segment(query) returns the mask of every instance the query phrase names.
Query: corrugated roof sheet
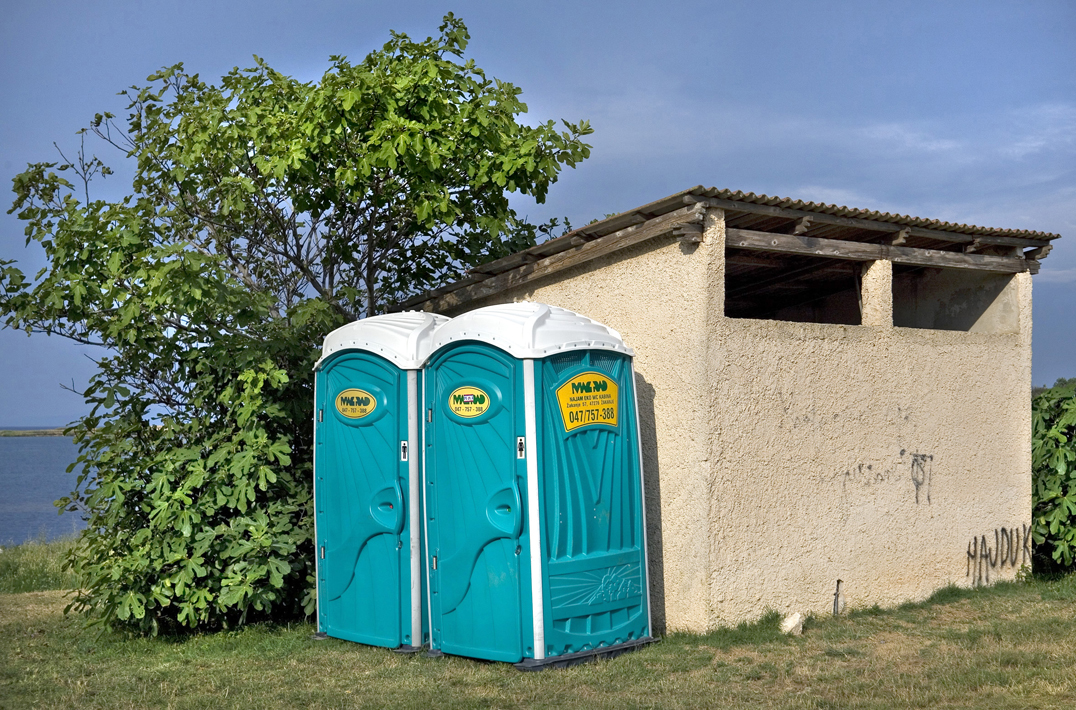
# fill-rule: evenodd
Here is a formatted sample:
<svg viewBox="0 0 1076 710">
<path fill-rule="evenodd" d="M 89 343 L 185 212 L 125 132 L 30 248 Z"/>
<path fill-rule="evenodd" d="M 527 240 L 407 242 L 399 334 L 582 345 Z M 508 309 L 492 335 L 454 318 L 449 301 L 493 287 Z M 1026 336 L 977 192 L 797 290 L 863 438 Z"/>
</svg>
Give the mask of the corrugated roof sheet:
<svg viewBox="0 0 1076 710">
<path fill-rule="evenodd" d="M 793 199 L 718 188 L 714 187 L 706 188 L 700 185 L 685 191 L 681 195 L 690 194 L 738 202 L 773 206 L 796 210 L 896 224 L 904 226 L 915 227 L 972 235 L 1041 239 L 1057 239 L 1060 235 L 1038 231 L 984 227 L 863 209 Z"/>
<path fill-rule="evenodd" d="M 716 188 L 699 185 L 650 203 L 594 222 L 506 257 L 474 267 L 464 279 L 416 296 L 402 303 L 400 307 L 413 307 L 431 299 L 567 250 L 683 208 L 695 198 L 708 198 L 729 203 L 739 203 L 747 213 L 774 208 L 789 211 L 778 217 L 795 219 L 797 213 L 824 214 L 834 218 L 857 220 L 855 224 L 846 226 L 851 229 L 870 229 L 869 221 L 891 225 L 882 231 L 897 231 L 905 227 L 936 232 L 933 238 L 942 238 L 937 232 L 946 232 L 963 236 L 942 240 L 942 248 L 956 246 L 953 242 L 972 242 L 973 238 L 994 237 L 1031 241 L 1025 247 L 1041 246 L 1061 235 L 1037 231 L 981 227 L 863 209 Z M 736 205 L 720 205 L 728 212 L 736 212 Z M 932 235 L 923 231 L 919 236 L 929 239 Z M 747 205 L 758 205 L 753 210 Z"/>
</svg>

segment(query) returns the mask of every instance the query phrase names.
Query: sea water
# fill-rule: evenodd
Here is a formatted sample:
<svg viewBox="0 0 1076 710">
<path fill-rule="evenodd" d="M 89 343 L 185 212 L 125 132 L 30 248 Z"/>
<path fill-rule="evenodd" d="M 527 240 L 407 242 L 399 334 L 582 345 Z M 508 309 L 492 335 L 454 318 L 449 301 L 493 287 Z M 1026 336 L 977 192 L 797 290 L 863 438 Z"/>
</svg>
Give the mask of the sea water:
<svg viewBox="0 0 1076 710">
<path fill-rule="evenodd" d="M 74 490 L 79 468 L 68 473 L 66 469 L 78 457 L 78 449 L 71 439 L 61 436 L 34 436 L 30 437 L 0 437 L 0 546 L 23 543 L 28 540 L 44 539 L 49 540 L 72 535 L 85 528 L 86 524 L 79 512 L 65 512 L 60 516 L 52 501 L 70 494 Z"/>
</svg>

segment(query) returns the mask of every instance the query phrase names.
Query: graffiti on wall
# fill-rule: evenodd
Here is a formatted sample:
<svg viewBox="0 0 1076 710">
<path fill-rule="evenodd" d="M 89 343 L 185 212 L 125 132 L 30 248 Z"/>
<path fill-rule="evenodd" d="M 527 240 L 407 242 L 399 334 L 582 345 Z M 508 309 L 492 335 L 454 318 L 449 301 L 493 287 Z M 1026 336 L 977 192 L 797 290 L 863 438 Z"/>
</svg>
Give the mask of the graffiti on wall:
<svg viewBox="0 0 1076 710">
<path fill-rule="evenodd" d="M 896 483 L 907 485 L 910 477 L 916 503 L 931 504 L 932 469 L 933 454 L 910 452 L 905 449 L 901 449 L 896 460 L 888 464 L 872 464 L 860 463 L 848 469 L 822 477 L 822 480 L 840 480 L 843 494 L 846 498 L 850 490 L 856 488 L 868 488 L 883 484 Z"/>
<path fill-rule="evenodd" d="M 841 480 L 842 490 L 846 492 L 851 488 L 860 487 L 866 488 L 885 483 L 891 480 L 895 472 L 891 467 L 879 466 L 876 470 L 873 464 L 860 463 L 855 466 L 838 473 L 832 477 Z"/>
<path fill-rule="evenodd" d="M 1031 552 L 1030 527 L 1023 523 L 1020 527 L 996 528 L 993 532 L 993 539 L 984 534 L 973 538 L 968 543 L 967 554 L 966 577 L 970 577 L 973 585 L 989 584 L 991 571 L 996 574 L 1007 566 L 1015 570 L 1030 562 Z"/>
<path fill-rule="evenodd" d="M 912 481 L 915 488 L 915 499 L 918 505 L 921 500 L 921 494 L 927 504 L 931 504 L 931 483 L 933 454 L 911 453 L 910 468 Z M 901 450 L 902 460 L 906 452 Z"/>
</svg>

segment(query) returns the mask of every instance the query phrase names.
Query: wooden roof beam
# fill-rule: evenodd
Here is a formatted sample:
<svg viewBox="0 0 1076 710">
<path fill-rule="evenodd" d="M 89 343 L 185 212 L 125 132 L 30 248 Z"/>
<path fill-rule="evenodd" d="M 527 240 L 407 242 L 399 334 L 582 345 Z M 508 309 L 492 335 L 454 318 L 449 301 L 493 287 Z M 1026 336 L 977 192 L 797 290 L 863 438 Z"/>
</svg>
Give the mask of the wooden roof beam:
<svg viewBox="0 0 1076 710">
<path fill-rule="evenodd" d="M 822 260 L 817 263 L 813 262 L 796 268 L 783 271 L 767 278 L 756 279 L 738 288 L 730 289 L 726 286 L 726 298 L 736 299 L 762 292 L 774 286 L 782 286 L 787 285 L 795 279 L 810 275 L 830 268 L 830 263 Z"/>
<path fill-rule="evenodd" d="M 1037 261 L 1046 257 L 1054 247 L 1050 244 L 1027 251 L 1023 253 L 1024 258 Z"/>
<path fill-rule="evenodd" d="M 812 221 L 811 216 L 807 215 L 798 219 L 794 225 L 792 234 L 797 236 L 805 234 L 811 227 L 811 223 Z"/>
<path fill-rule="evenodd" d="M 673 229 L 673 235 L 677 237 L 681 243 L 688 244 L 700 244 L 703 240 L 703 228 L 701 224 L 684 224 Z"/>
<path fill-rule="evenodd" d="M 626 227 L 642 224 L 654 216 L 637 211 L 633 211 L 609 218 L 608 221 L 603 220 L 601 229 L 592 234 L 587 234 L 588 238 L 598 238 L 607 234 L 615 232 Z"/>
<path fill-rule="evenodd" d="M 778 253 L 789 253 L 857 261 L 891 260 L 895 263 L 942 268 L 960 268 L 1005 273 L 1018 273 L 1031 270 L 1031 263 L 1023 258 L 1005 257 L 904 247 L 869 243 L 795 236 L 735 229 L 727 229 L 726 247 Z"/>
</svg>

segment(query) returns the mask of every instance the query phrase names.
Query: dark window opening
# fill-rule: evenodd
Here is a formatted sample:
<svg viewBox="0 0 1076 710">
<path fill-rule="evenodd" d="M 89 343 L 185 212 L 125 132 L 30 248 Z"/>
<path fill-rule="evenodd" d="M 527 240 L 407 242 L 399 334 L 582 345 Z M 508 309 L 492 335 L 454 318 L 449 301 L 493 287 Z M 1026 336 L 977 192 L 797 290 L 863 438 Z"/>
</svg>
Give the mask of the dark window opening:
<svg viewBox="0 0 1076 710">
<path fill-rule="evenodd" d="M 893 273 L 893 325 L 899 327 L 987 333 L 1009 333 L 1018 331 L 1018 305 L 1012 275 L 964 269 L 945 269 L 894 264 Z"/>
<path fill-rule="evenodd" d="M 725 313 L 727 317 L 854 325 L 861 324 L 860 285 L 862 264 L 855 261 L 794 254 L 777 254 L 741 249 L 727 248 L 726 253 L 725 298 Z"/>
</svg>

